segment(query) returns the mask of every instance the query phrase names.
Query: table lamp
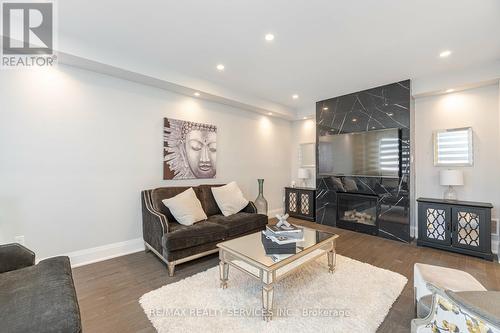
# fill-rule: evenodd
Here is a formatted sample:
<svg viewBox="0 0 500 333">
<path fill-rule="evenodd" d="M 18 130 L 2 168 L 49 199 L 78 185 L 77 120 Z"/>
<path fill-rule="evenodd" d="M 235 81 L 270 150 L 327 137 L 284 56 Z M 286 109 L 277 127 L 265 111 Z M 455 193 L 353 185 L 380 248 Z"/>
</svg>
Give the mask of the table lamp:
<svg viewBox="0 0 500 333">
<path fill-rule="evenodd" d="M 460 170 L 440 170 L 440 185 L 444 186 L 448 186 L 447 190 L 444 193 L 444 200 L 457 200 L 457 194 L 453 186 L 460 186 L 464 185 L 463 172 Z"/>
<path fill-rule="evenodd" d="M 306 183 L 305 181 L 307 178 L 308 180 L 310 176 L 309 174 L 309 170 L 305 168 L 299 168 L 298 171 L 298 177 L 301 181 L 301 185 L 302 187 L 306 187 Z"/>
</svg>

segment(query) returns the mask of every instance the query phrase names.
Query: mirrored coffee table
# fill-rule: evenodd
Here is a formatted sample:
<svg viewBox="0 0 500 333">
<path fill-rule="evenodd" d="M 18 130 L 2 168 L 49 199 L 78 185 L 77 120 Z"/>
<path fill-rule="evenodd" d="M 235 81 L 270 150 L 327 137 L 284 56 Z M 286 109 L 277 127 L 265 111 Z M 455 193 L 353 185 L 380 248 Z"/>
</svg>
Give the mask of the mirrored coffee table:
<svg viewBox="0 0 500 333">
<path fill-rule="evenodd" d="M 304 229 L 304 240 L 296 243 L 295 249 L 288 254 L 278 254 L 272 255 L 273 251 L 268 249 L 267 253 L 262 238 L 262 233 L 260 232 L 244 236 L 217 244 L 219 248 L 221 288 L 225 289 L 228 285 L 229 267 L 231 266 L 263 282 L 262 295 L 263 319 L 267 321 L 272 319 L 273 311 L 273 287 L 275 283 L 309 262 L 321 256 L 326 256 L 328 261 L 329 270 L 332 274 L 335 270 L 336 260 L 335 244 L 338 235 L 319 231 L 312 228 L 300 227 Z"/>
</svg>

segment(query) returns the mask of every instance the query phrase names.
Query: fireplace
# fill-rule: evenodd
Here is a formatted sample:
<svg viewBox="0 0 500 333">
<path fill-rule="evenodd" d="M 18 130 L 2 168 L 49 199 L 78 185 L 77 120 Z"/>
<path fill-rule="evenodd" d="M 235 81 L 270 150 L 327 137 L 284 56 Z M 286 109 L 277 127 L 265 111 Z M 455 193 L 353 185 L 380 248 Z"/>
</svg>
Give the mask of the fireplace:
<svg viewBox="0 0 500 333">
<path fill-rule="evenodd" d="M 370 195 L 350 193 L 343 193 L 339 192 L 337 195 L 337 227 L 339 227 L 351 230 L 377 235 L 378 231 L 378 225 L 377 220 L 378 212 L 377 207 L 378 197 L 374 195 Z"/>
<path fill-rule="evenodd" d="M 405 242 L 410 242 L 410 209 L 413 193 L 411 189 L 411 176 L 410 149 L 412 145 L 410 134 L 412 126 L 411 116 L 414 112 L 411 94 L 411 80 L 407 80 L 316 102 L 316 203 L 316 223 L 363 231 L 382 237 Z M 390 138 L 389 142 L 375 146 L 371 140 L 367 140 L 364 151 L 357 148 L 355 137 L 367 137 L 369 133 L 385 129 L 398 129 L 398 142 Z M 377 216 L 375 221 L 357 213 L 364 213 Z M 367 196 L 353 199 L 350 194 Z M 376 199 L 378 206 L 374 215 L 374 203 Z M 345 141 L 332 139 L 336 135 Z M 353 147 L 351 152 L 345 147 Z M 376 169 L 382 171 L 377 175 Z"/>
</svg>

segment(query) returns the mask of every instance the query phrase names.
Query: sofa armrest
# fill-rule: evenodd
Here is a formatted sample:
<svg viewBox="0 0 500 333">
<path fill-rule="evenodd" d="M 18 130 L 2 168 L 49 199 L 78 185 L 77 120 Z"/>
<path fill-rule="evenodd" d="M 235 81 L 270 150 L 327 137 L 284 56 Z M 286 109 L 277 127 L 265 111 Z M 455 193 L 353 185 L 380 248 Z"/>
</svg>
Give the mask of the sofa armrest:
<svg viewBox="0 0 500 333">
<path fill-rule="evenodd" d="M 427 317 L 415 319 L 411 321 L 411 333 L 430 332 L 442 332 L 446 331 L 455 332 L 483 332 L 500 333 L 500 316 L 496 314 L 495 302 L 498 303 L 498 297 L 497 292 L 482 291 L 462 292 L 455 293 L 448 290 L 444 290 L 428 282 L 427 287 L 432 293 L 432 303 L 430 311 Z M 476 302 L 469 302 L 465 299 L 471 297 Z M 481 306 L 476 305 L 479 298 Z M 487 295 L 491 293 L 491 299 Z"/>
<path fill-rule="evenodd" d="M 467 312 L 495 325 L 495 327 L 500 328 L 500 291 L 470 291 L 454 292 L 446 289 L 445 294 L 462 309 Z"/>
<path fill-rule="evenodd" d="M 248 205 L 244 208 L 241 211 L 241 212 L 252 213 L 256 214 L 257 213 L 257 209 L 255 205 L 252 201 L 249 201 Z"/>
<path fill-rule="evenodd" d="M 164 234 L 169 232 L 168 224 L 168 220 L 166 216 L 160 212 L 154 209 L 151 199 L 151 190 L 146 190 L 141 192 L 142 212 L 143 234 L 144 241 L 154 248 L 158 253 L 162 253 L 162 237 Z"/>
<path fill-rule="evenodd" d="M 35 253 L 23 246 L 17 243 L 12 243 L 10 244 L 0 245 L 0 273 L 16 270 L 21 268 L 28 267 L 34 265 L 35 261 Z"/>
</svg>

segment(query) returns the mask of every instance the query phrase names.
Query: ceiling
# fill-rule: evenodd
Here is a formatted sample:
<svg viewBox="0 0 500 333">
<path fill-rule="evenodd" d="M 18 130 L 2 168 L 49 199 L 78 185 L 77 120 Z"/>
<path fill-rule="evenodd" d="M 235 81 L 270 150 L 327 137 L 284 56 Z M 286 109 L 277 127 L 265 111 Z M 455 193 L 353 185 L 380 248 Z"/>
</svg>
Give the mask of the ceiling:
<svg viewBox="0 0 500 333">
<path fill-rule="evenodd" d="M 313 107 L 316 101 L 387 83 L 465 68 L 500 59 L 500 0 L 424 0 L 412 1 L 390 0 L 341 1 L 245 0 L 233 1 L 223 0 L 141 1 L 103 0 L 92 2 L 80 0 L 58 1 L 58 31 L 61 48 L 69 48 L 82 55 L 96 53 L 107 56 L 110 64 L 119 63 L 136 68 L 146 65 L 156 71 L 181 74 L 265 100 L 296 110 Z M 444 50 L 452 50 L 451 56 L 442 60 L 438 54 Z M 274 42 L 265 42 L 265 33 L 274 33 Z M 220 63 L 225 65 L 225 71 L 218 71 L 215 66 Z M 294 93 L 299 95 L 297 101 L 291 98 Z"/>
</svg>

